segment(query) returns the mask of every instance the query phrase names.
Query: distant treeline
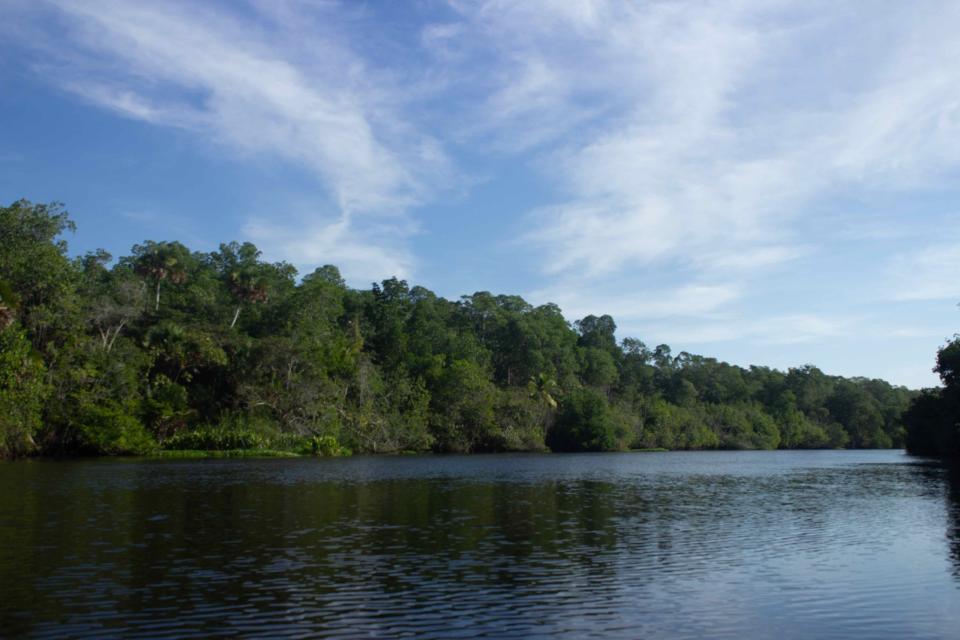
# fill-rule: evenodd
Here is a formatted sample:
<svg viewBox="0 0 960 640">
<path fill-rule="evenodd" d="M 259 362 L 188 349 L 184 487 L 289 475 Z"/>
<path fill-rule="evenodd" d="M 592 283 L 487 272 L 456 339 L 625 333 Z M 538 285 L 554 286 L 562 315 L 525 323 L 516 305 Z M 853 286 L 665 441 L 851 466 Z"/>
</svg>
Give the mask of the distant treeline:
<svg viewBox="0 0 960 640">
<path fill-rule="evenodd" d="M 783 372 L 765 367 L 742 368 L 661 345 L 651 348 L 636 338 L 616 339 L 614 319 L 604 314 L 569 323 L 555 304 L 533 306 L 519 297 L 479 292 L 453 301 L 393 278 L 362 291 L 346 287 L 336 267 L 324 266 L 300 278 L 290 264 L 264 262 L 254 245 L 230 243 L 211 253 L 192 252 L 178 242 L 145 242 L 115 261 L 103 250 L 70 260 L 62 234 L 74 226 L 61 206 L 21 201 L 0 209 L 0 454 L 140 454 L 165 449 L 273 449 L 344 452 L 561 450 L 895 447 L 905 444 L 902 414 L 916 393 L 878 380 L 829 376 L 811 365 Z M 932 420 L 948 397 L 955 412 L 957 386 L 950 368 L 947 393 L 924 395 L 914 409 L 916 420 Z"/>
</svg>

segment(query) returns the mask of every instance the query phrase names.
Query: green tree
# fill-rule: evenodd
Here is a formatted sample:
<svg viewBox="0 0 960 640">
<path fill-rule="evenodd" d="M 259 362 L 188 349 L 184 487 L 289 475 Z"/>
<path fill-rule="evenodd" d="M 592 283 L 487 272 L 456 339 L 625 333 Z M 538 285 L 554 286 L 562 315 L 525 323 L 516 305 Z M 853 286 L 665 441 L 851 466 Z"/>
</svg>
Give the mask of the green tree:
<svg viewBox="0 0 960 640">
<path fill-rule="evenodd" d="M 548 434 L 547 444 L 553 451 L 603 451 L 617 448 L 617 425 L 606 399 L 603 395 L 593 389 L 583 388 L 574 391 L 565 396 L 554 427 Z"/>
<path fill-rule="evenodd" d="M 579 344 L 584 347 L 600 349 L 612 354 L 618 353 L 617 343 L 615 338 L 616 324 L 611 316 L 607 315 L 597 316 L 589 315 L 573 324 L 579 333 Z"/>
<path fill-rule="evenodd" d="M 190 258 L 189 252 L 180 242 L 161 242 L 147 241 L 142 244 L 133 246 L 133 262 L 136 272 L 154 283 L 155 296 L 155 312 L 159 311 L 161 287 L 163 281 L 168 280 L 172 283 L 177 284 L 183 283 L 187 277 L 188 262 Z"/>
<path fill-rule="evenodd" d="M 122 333 L 142 314 L 144 295 L 144 286 L 135 280 L 128 271 L 122 269 L 113 271 L 108 270 L 106 264 L 112 259 L 109 253 L 102 251 L 89 253 L 79 261 L 81 274 L 80 292 L 83 300 L 83 308 L 89 327 L 97 332 L 99 348 L 109 353 Z"/>
<path fill-rule="evenodd" d="M 934 371 L 939 374 L 944 386 L 952 389 L 960 386 L 960 334 L 958 334 L 942 348 L 938 352 Z"/>
<path fill-rule="evenodd" d="M 0 392 L 7 411 L 1 456 L 28 450 L 32 440 L 41 452 L 116 454 L 207 442 L 285 442 L 309 450 L 379 452 L 406 450 L 481 451 L 526 449 L 593 450 L 634 446 L 691 449 L 838 446 L 897 446 L 904 440 L 902 413 L 916 393 L 876 380 L 830 376 L 811 366 L 783 372 L 761 367 L 742 368 L 685 351 L 675 357 L 667 344 L 651 350 L 636 338 L 616 342 L 616 323 L 609 315 L 589 315 L 571 325 L 554 303 L 535 307 L 518 296 L 480 292 L 452 301 L 393 277 L 362 291 L 347 287 L 336 267 L 325 265 L 297 281 L 295 268 L 285 263 L 266 263 L 253 243 L 225 243 L 211 253 L 193 253 L 181 243 L 147 241 L 115 261 L 103 250 L 70 260 L 62 235 L 74 227 L 61 206 L 19 202 L 0 208 L 0 331 L 8 332 L 0 363 Z M 917 398 L 908 414 L 914 425 L 907 442 L 916 451 L 954 446 L 959 348 L 952 342 L 939 352 L 937 368 L 946 386 Z"/>
<path fill-rule="evenodd" d="M 77 274 L 73 263 L 66 258 L 67 244 L 61 237 L 65 232 L 74 231 L 75 227 L 60 203 L 34 204 L 21 199 L 8 207 L 0 207 L 0 279 L 6 291 L 6 316 L 13 309 L 28 338 L 36 349 L 52 360 L 63 356 L 81 321 L 76 296 Z"/>
<path fill-rule="evenodd" d="M 32 452 L 36 445 L 34 438 L 41 425 L 42 410 L 49 391 L 44 379 L 46 371 L 41 360 L 33 350 L 24 333 L 17 324 L 11 322 L 0 328 L 0 458 L 21 455 Z"/>
<path fill-rule="evenodd" d="M 282 269 L 284 265 L 265 265 L 260 261 L 261 253 L 252 243 L 233 243 L 221 244 L 218 252 L 210 253 L 210 259 L 218 273 L 223 284 L 230 294 L 235 304 L 235 309 L 229 325 L 231 329 L 235 327 L 243 306 L 267 302 L 269 298 L 270 279 L 270 270 Z"/>
<path fill-rule="evenodd" d="M 960 457 L 960 333 L 938 351 L 934 371 L 939 374 L 943 383 L 943 388 L 925 390 L 923 394 L 914 399 L 904 416 L 904 422 L 906 426 L 906 445 L 909 452 L 914 454 L 950 457 Z"/>
<path fill-rule="evenodd" d="M 431 401 L 431 432 L 434 438 L 436 448 L 441 451 L 466 452 L 500 450 L 501 444 L 494 419 L 494 410 L 497 400 L 497 390 L 487 373 L 475 363 L 463 360 L 455 360 L 443 369 L 434 384 Z"/>
</svg>

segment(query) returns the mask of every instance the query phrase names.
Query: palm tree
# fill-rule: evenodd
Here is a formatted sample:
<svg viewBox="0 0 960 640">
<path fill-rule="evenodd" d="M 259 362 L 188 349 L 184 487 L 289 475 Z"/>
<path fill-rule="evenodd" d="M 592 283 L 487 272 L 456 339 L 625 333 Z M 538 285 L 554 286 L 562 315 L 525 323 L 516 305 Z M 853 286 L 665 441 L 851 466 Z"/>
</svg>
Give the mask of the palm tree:
<svg viewBox="0 0 960 640">
<path fill-rule="evenodd" d="M 136 256 L 135 269 L 138 274 L 151 279 L 155 281 L 155 313 L 159 308 L 161 284 L 163 280 L 169 280 L 173 283 L 180 284 L 186 280 L 186 248 L 178 242 L 157 242 L 149 241 L 144 245 L 138 245 L 133 248 Z"/>
<path fill-rule="evenodd" d="M 559 394 L 560 390 L 558 385 L 555 380 L 541 372 L 538 376 L 530 378 L 527 386 L 530 399 L 535 399 L 548 407 L 552 410 L 556 410 L 558 405 L 555 396 Z"/>
<path fill-rule="evenodd" d="M 228 286 L 231 293 L 237 301 L 237 306 L 230 327 L 234 327 L 240 314 L 242 306 L 245 302 L 251 304 L 266 302 L 268 300 L 267 283 L 262 277 L 258 277 L 248 270 L 238 270 L 230 271 L 228 279 Z"/>
<path fill-rule="evenodd" d="M 554 396 L 559 394 L 559 387 L 555 380 L 551 378 L 544 373 L 540 373 L 538 376 L 530 378 L 527 386 L 530 398 L 536 399 L 555 410 L 557 407 L 557 402 Z"/>
<path fill-rule="evenodd" d="M 544 433 L 544 438 L 549 431 L 553 420 L 553 416 L 558 407 L 558 403 L 556 397 L 561 393 L 559 386 L 555 380 L 544 373 L 538 375 L 530 378 L 527 386 L 529 397 L 537 401 L 541 408 Z"/>
</svg>

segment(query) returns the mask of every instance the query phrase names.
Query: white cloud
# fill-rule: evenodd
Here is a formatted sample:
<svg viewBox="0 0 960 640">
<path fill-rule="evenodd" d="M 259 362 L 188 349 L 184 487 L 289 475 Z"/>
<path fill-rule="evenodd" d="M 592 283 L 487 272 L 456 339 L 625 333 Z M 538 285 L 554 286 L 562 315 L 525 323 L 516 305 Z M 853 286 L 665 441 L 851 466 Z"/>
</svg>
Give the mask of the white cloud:
<svg viewBox="0 0 960 640">
<path fill-rule="evenodd" d="M 586 287 L 629 269 L 688 263 L 690 282 L 719 269 L 756 274 L 813 250 L 818 238 L 801 237 L 798 221 L 838 190 L 885 191 L 910 188 L 960 166 L 960 45 L 952 34 L 960 21 L 957 6 L 933 3 L 926 12 L 887 6 L 883 12 L 866 13 L 826 3 L 716 1 L 710 2 L 633 3 L 614 0 L 508 3 L 494 1 L 456 4 L 477 37 L 463 48 L 481 48 L 498 62 L 493 87 L 473 130 L 495 132 L 494 140 L 514 141 L 513 151 L 534 151 L 534 165 L 558 187 L 557 204 L 531 212 L 526 240 L 541 248 L 543 272 L 565 280 L 572 273 L 594 276 L 581 282 Z M 870 227 L 870 217 L 859 217 L 857 225 Z"/>
<path fill-rule="evenodd" d="M 244 155 L 271 155 L 309 169 L 321 185 L 315 208 L 327 216 L 355 220 L 372 217 L 394 219 L 397 231 L 407 227 L 407 210 L 435 194 L 451 176 L 450 166 L 440 143 L 405 119 L 394 87 L 384 72 L 369 70 L 361 56 L 311 12 L 328 12 L 332 7 L 268 3 L 258 6 L 261 20 L 242 20 L 206 5 L 179 2 L 147 3 L 53 0 L 67 34 L 62 42 L 47 45 L 42 70 L 54 82 L 92 103 L 133 119 L 182 129 Z M 354 233 L 346 244 L 315 243 L 311 246 L 338 250 L 324 255 L 303 249 L 298 228 L 283 226 L 293 221 L 278 219 L 270 239 L 282 251 L 331 263 L 338 257 L 355 265 L 369 261 L 363 272 L 378 268 L 408 269 L 411 261 L 396 259 L 396 247 L 380 247 Z M 310 23 L 310 38 L 299 30 Z M 322 219 L 315 226 L 326 229 Z M 384 278 L 396 271 L 379 273 Z"/>
<path fill-rule="evenodd" d="M 892 366 L 874 374 L 886 380 L 890 381 L 894 384 L 898 384 L 913 389 L 931 388 L 941 386 L 940 381 L 936 375 L 932 372 L 930 365 L 919 365 L 915 366 Z"/>
<path fill-rule="evenodd" d="M 758 17 L 738 3 L 669 3 L 641 5 L 619 2 L 533 2 L 515 6 L 490 1 L 463 10 L 500 54 L 502 81 L 483 105 L 482 123 L 521 150 L 540 146 L 538 168 L 558 185 L 566 200 L 533 213 L 526 241 L 543 249 L 543 271 L 559 275 L 574 271 L 600 277 L 634 266 L 675 259 L 704 261 L 703 252 L 723 254 L 710 262 L 712 267 L 734 262 L 722 256 L 749 252 L 759 266 L 794 258 L 798 250 L 782 245 L 788 238 L 776 225 L 799 192 L 792 175 L 800 160 L 790 148 L 755 141 L 756 133 L 729 125 L 736 95 L 775 44 L 753 21 Z"/>
<path fill-rule="evenodd" d="M 578 319 L 588 315 L 610 314 L 619 322 L 636 320 L 699 316 L 716 313 L 740 297 L 741 291 L 736 284 L 715 284 L 697 283 L 670 289 L 618 283 L 615 294 L 611 291 L 614 287 L 595 289 L 591 293 L 583 294 L 584 287 L 570 282 L 562 285 L 530 292 L 527 297 L 536 304 L 555 303 L 563 310 L 565 316 L 570 319 Z"/>
<path fill-rule="evenodd" d="M 313 173 L 321 187 L 317 201 L 279 218 L 250 219 L 243 232 L 272 255 L 308 268 L 319 262 L 338 262 L 354 282 L 410 273 L 417 263 L 407 247 L 413 210 L 450 185 L 455 173 L 446 150 L 463 151 L 464 164 L 505 183 L 502 210 L 512 211 L 516 198 L 537 204 L 519 212 L 527 231 L 519 239 L 543 279 L 535 301 L 555 300 L 572 317 L 606 312 L 627 323 L 667 318 L 674 333 L 769 342 L 837 337 L 838 318 L 806 308 L 776 278 L 795 285 L 819 267 L 808 257 L 842 245 L 856 249 L 858 264 L 840 272 L 836 255 L 826 256 L 849 292 L 865 280 L 871 292 L 877 284 L 863 264 L 884 275 L 890 296 L 907 301 L 957 296 L 958 252 L 942 238 L 925 252 L 907 250 L 886 267 L 890 255 L 870 246 L 887 240 L 931 241 L 914 234 L 903 212 L 864 206 L 837 211 L 832 197 L 843 193 L 846 203 L 868 204 L 953 180 L 960 166 L 960 6 L 949 3 L 889 4 L 877 11 L 825 1 L 685 0 L 640 3 L 623 0 L 448 0 L 453 13 L 438 9 L 407 41 L 382 25 L 382 16 L 365 24 L 359 15 L 378 10 L 365 5 L 255 0 L 238 12 L 185 2 L 130 3 L 107 0 L 53 0 L 65 31 L 48 37 L 41 70 L 66 90 L 126 117 L 191 132 L 242 155 L 280 157 Z M 510 167 L 524 162 L 541 174 L 543 183 L 497 174 L 497 162 L 506 158 Z M 752 311 L 760 292 L 776 292 L 775 309 Z M 934 228 L 926 208 L 916 228 Z M 948 227 L 957 217 L 941 213 L 936 225 Z M 499 213 L 492 223 L 508 225 Z"/>
<path fill-rule="evenodd" d="M 907 301 L 936 300 L 948 299 L 954 301 L 960 300 L 960 242 L 925 247 L 920 250 L 899 255 L 892 261 L 889 271 L 889 277 L 893 285 L 891 292 L 893 300 Z"/>
<path fill-rule="evenodd" d="M 106 54 L 125 70 L 131 88 L 124 91 L 120 101 L 94 84 L 84 97 L 132 116 L 175 123 L 180 115 L 189 115 L 182 124 L 207 127 L 224 142 L 243 150 L 266 151 L 304 163 L 316 171 L 344 210 L 359 213 L 382 213 L 414 203 L 423 188 L 415 171 L 417 162 L 404 162 L 405 151 L 389 146 L 377 133 L 375 106 L 348 73 L 338 82 L 327 69 L 312 75 L 313 61 L 298 58 L 303 53 L 287 49 L 254 27 L 237 24 L 221 15 L 197 10 L 195 6 L 84 2 L 59 5 L 80 24 L 80 39 L 86 47 Z M 146 108 L 147 98 L 136 94 L 137 90 L 149 90 L 151 84 L 188 93 L 177 102 L 165 96 L 161 105 Z M 335 49 L 332 61 L 350 60 L 350 52 Z M 76 78 L 68 87 L 82 93 L 85 81 Z"/>
<path fill-rule="evenodd" d="M 672 321 L 668 323 L 650 323 L 639 325 L 643 335 L 653 336 L 656 340 L 676 344 L 699 345 L 710 343 L 746 340 L 758 345 L 784 345 L 820 343 L 833 338 L 849 337 L 853 334 L 860 318 L 847 317 L 836 315 L 829 316 L 813 314 L 775 314 L 751 319 L 731 318 L 689 320 L 682 322 Z"/>
<path fill-rule="evenodd" d="M 759 269 L 784 263 L 808 254 L 811 249 L 803 246 L 758 246 L 732 253 L 722 252 L 707 252 L 702 255 L 694 257 L 693 262 L 707 271 L 720 270 L 724 271 L 756 273 Z"/>
<path fill-rule="evenodd" d="M 194 109 L 175 106 L 157 104 L 146 96 L 121 88 L 86 80 L 87 81 L 65 81 L 61 87 L 81 96 L 91 102 L 131 118 L 145 121 L 154 124 L 197 130 L 205 124 L 205 118 Z"/>
<path fill-rule="evenodd" d="M 337 266 L 349 284 L 360 287 L 392 276 L 409 278 L 416 262 L 407 249 L 398 240 L 402 238 L 394 227 L 367 223 L 359 225 L 349 216 L 344 215 L 334 219 L 323 219 L 313 216 L 303 220 L 300 226 L 276 226 L 267 218 L 256 218 L 248 221 L 241 230 L 244 236 L 254 241 L 269 259 L 287 261 L 297 267 L 301 274 L 309 273 L 313 268 L 325 264 Z"/>
</svg>

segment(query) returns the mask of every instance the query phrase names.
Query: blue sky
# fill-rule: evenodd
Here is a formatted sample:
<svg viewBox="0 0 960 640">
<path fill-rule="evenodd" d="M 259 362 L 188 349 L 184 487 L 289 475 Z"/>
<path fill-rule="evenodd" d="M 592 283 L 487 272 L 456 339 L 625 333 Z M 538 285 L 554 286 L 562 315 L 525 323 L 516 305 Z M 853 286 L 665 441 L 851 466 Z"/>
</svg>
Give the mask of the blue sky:
<svg viewBox="0 0 960 640">
<path fill-rule="evenodd" d="M 497 0 L 150 2 L 4 0 L 0 25 L 0 200 L 64 201 L 80 229 L 69 241 L 76 254 L 102 246 L 118 256 L 143 239 L 177 239 L 200 251 L 231 239 L 252 241 L 274 260 L 288 260 L 302 271 L 335 263 L 355 287 L 396 275 L 452 298 L 479 290 L 522 295 L 533 303 L 557 302 L 571 320 L 590 313 L 613 315 L 622 335 L 735 362 L 784 368 L 812 362 L 832 374 L 878 377 L 913 387 L 934 385 L 933 352 L 960 327 L 960 5 L 954 2 L 693 1 Z"/>
</svg>

